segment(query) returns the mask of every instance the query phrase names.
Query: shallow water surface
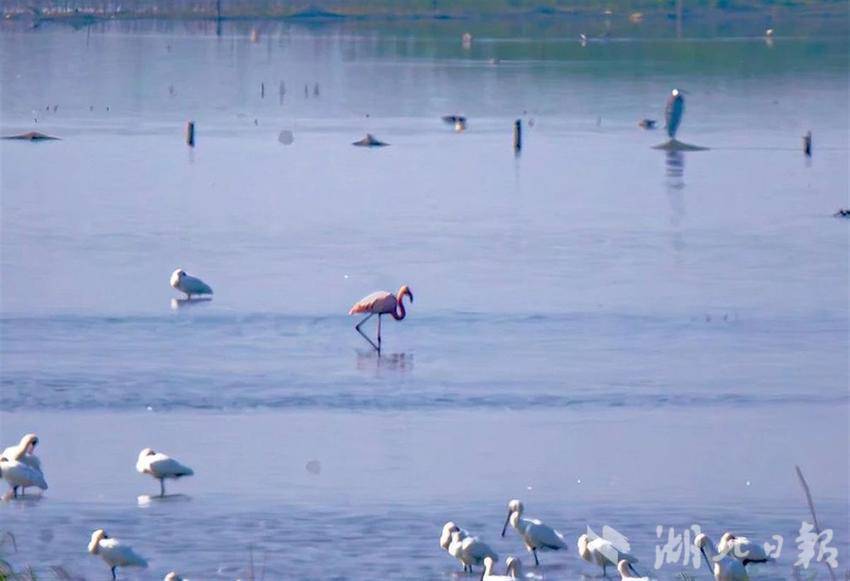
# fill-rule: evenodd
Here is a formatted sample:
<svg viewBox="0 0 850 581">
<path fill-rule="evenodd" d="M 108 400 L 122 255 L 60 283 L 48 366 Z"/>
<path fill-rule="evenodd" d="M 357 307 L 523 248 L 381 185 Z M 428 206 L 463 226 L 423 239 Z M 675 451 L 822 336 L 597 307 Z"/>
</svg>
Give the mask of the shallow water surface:
<svg viewBox="0 0 850 581">
<path fill-rule="evenodd" d="M 613 526 L 628 536 L 647 573 L 666 580 L 685 570 L 681 562 L 654 569 L 658 526 L 701 526 L 716 540 L 727 528 L 763 541 L 782 534 L 786 544 L 778 562 L 755 570 L 756 578 L 791 578 L 800 522 L 809 516 L 793 467 L 800 464 L 809 479 L 823 525 L 834 529 L 842 572 L 848 556 L 848 222 L 831 216 L 848 202 L 848 40 L 840 24 L 786 23 L 770 44 L 759 29 L 658 31 L 581 45 L 556 29 L 475 29 L 473 48 L 463 50 L 453 26 L 390 23 L 258 24 L 259 41 L 250 42 L 251 23 L 228 23 L 219 37 L 210 24 L 151 22 L 106 23 L 79 30 L 48 25 L 32 31 L 5 24 L 0 39 L 2 134 L 37 129 L 63 138 L 49 143 L 0 141 L 0 307 L 0 437 L 4 446 L 36 430 L 50 488 L 42 498 L 0 504 L 0 529 L 15 533 L 19 552 L 0 545 L 0 556 L 20 567 L 60 565 L 88 579 L 106 576 L 105 566 L 84 552 L 90 530 L 103 526 L 150 558 L 151 569 L 126 578 L 155 578 L 174 568 L 193 579 L 246 577 L 250 559 L 271 578 L 448 578 L 460 569 L 438 546 L 439 528 L 450 519 L 479 534 L 503 555 L 525 553 L 513 532 L 498 538 L 508 498 L 523 497 L 529 513 L 561 528 L 571 545 L 567 554 L 543 556 L 546 579 L 598 574 L 576 557 L 575 539 L 586 527 Z M 408 283 L 416 296 L 404 322 L 383 321 L 384 354 L 378 358 L 354 331 L 349 305 L 375 289 L 394 290 Z M 132 470 L 137 453 L 147 445 L 171 453 L 196 468 L 197 476 L 168 486 L 173 498 L 138 502 L 158 486 Z M 663 118 L 664 99 L 674 85 L 689 91 L 679 139 L 711 149 L 673 154 L 651 149 L 667 136 L 636 127 L 642 117 Z M 204 278 L 216 290 L 212 301 L 177 302 L 167 279 L 177 266 Z M 469 116 L 468 130 L 457 134 L 439 118 L 454 112 Z M 392 145 L 378 150 L 350 146 L 368 131 Z M 522 155 L 512 152 L 512 124 L 519 117 L 525 125 Z M 197 147 L 186 148 L 182 132 L 189 118 L 197 123 Z M 814 157 L 802 155 L 801 135 L 814 134 Z M 277 141 L 282 130 L 294 132 L 291 146 Z"/>
</svg>

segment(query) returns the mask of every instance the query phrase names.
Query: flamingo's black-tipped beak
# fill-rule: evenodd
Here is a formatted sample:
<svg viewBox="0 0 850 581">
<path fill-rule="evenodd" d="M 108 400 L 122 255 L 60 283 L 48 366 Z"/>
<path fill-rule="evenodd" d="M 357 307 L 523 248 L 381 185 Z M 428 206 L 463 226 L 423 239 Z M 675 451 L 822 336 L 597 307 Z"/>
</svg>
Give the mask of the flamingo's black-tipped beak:
<svg viewBox="0 0 850 581">
<path fill-rule="evenodd" d="M 509 512 L 504 523 L 503 528 L 501 532 L 501 537 L 504 537 L 506 532 L 507 527 L 510 521 L 510 518 L 512 514 L 513 513 Z"/>
</svg>

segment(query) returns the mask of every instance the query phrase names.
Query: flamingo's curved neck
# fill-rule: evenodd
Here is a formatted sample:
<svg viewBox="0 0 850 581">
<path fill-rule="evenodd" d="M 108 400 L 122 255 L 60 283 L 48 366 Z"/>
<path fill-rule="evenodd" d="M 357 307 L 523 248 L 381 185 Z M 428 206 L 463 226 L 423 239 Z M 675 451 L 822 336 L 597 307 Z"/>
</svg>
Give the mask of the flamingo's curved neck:
<svg viewBox="0 0 850 581">
<path fill-rule="evenodd" d="M 400 321 L 406 317 L 406 311 L 404 307 L 403 300 L 405 295 L 401 289 L 396 296 L 397 302 L 396 309 L 392 313 L 393 318 Z"/>
</svg>

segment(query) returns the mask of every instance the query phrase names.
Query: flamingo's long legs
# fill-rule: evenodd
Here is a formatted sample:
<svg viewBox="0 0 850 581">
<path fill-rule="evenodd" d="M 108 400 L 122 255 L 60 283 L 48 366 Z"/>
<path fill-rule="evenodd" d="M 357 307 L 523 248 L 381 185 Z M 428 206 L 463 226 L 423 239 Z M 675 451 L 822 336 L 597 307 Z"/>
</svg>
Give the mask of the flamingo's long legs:
<svg viewBox="0 0 850 581">
<path fill-rule="evenodd" d="M 361 326 L 372 317 L 375 313 L 370 313 L 355 326 L 355 328 L 360 335 L 366 340 L 367 340 L 374 349 L 380 353 L 380 346 L 375 344 L 370 337 L 369 337 L 361 330 Z M 380 343 L 380 331 L 378 335 Z M 380 323 L 380 316 L 379 321 Z"/>
</svg>

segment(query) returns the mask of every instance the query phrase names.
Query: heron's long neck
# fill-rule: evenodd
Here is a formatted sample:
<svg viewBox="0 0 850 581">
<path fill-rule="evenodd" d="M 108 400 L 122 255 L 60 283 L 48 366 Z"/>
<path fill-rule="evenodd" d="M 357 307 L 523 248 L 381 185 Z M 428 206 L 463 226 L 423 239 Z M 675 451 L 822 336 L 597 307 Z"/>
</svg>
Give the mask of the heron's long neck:
<svg viewBox="0 0 850 581">
<path fill-rule="evenodd" d="M 403 302 L 404 295 L 400 290 L 396 297 L 397 301 L 396 309 L 392 312 L 392 316 L 397 320 L 401 320 L 405 318 L 406 312 Z"/>
</svg>

